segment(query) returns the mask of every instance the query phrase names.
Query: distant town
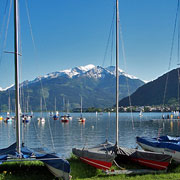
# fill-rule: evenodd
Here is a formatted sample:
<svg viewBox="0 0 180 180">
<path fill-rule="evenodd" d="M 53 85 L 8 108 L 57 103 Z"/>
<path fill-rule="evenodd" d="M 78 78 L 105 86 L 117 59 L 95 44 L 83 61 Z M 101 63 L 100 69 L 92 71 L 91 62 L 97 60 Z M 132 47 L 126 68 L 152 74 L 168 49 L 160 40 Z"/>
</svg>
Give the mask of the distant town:
<svg viewBox="0 0 180 180">
<path fill-rule="evenodd" d="M 119 112 L 166 112 L 179 111 L 179 108 L 176 106 L 163 106 L 165 107 L 158 105 L 156 106 L 129 106 L 125 107 L 121 106 L 119 108 Z M 83 112 L 115 112 L 116 110 L 116 108 L 104 108 L 106 109 L 92 107 L 90 108 L 83 108 Z M 76 109 L 74 109 L 73 112 L 80 112 L 80 109 L 78 108 Z"/>
</svg>

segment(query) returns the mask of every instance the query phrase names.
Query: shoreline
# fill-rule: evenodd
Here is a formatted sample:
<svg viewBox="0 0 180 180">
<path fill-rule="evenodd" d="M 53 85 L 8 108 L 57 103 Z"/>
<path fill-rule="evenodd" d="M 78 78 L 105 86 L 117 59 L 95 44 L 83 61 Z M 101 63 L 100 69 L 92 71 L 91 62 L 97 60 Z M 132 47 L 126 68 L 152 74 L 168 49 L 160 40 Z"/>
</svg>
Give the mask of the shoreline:
<svg viewBox="0 0 180 180">
<path fill-rule="evenodd" d="M 86 164 L 81 161 L 77 158 L 73 156 L 66 160 L 70 161 L 69 162 L 71 167 L 71 171 L 70 175 L 72 176 L 72 180 L 125 180 L 123 179 L 132 180 L 144 180 L 142 179 L 150 180 L 159 179 L 157 180 L 175 179 L 179 179 L 180 175 L 180 164 L 177 164 L 173 162 L 170 165 L 167 170 L 167 172 L 161 173 L 157 173 L 141 175 L 107 175 L 100 170 Z M 52 175 L 48 170 L 47 168 L 42 162 L 38 161 L 27 161 L 25 162 L 7 162 L 0 165 L 0 179 L 3 180 L 7 179 L 8 180 L 36 180 L 40 179 L 45 180 L 53 180 L 58 179 Z M 122 164 L 123 169 L 144 169 L 142 166 L 129 164 L 128 163 L 126 164 Z M 110 170 L 118 170 L 117 166 L 113 166 Z"/>
</svg>

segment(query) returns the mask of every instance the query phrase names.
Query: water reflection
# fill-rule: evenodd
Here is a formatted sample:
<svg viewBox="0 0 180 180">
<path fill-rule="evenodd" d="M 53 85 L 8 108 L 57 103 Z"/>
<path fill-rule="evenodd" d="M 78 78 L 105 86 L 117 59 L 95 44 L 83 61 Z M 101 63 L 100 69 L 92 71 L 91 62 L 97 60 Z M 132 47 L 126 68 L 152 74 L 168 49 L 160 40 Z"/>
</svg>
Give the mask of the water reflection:
<svg viewBox="0 0 180 180">
<path fill-rule="evenodd" d="M 62 156 L 67 157 L 70 155 L 72 147 L 77 147 L 92 146 L 103 142 L 107 139 L 113 143 L 115 143 L 116 131 L 116 117 L 114 113 L 105 113 L 101 114 L 97 113 L 91 113 L 83 114 L 86 118 L 86 122 L 82 123 L 77 120 L 80 114 L 73 114 L 73 120 L 68 123 L 63 123 L 59 120 L 56 121 L 49 117 L 49 114 L 46 115 L 46 122 L 41 122 L 37 121 L 37 117 L 39 117 L 39 113 L 35 113 L 32 119 L 29 123 L 25 124 L 22 123 L 22 136 L 23 140 L 28 147 L 46 147 L 52 151 L 55 151 L 61 154 Z M 139 113 L 121 113 L 119 115 L 119 145 L 127 147 L 136 147 L 135 136 L 146 136 L 155 137 L 163 135 L 180 136 L 180 120 L 172 121 L 174 120 L 156 120 L 161 119 L 162 113 L 143 113 L 143 117 L 139 117 Z M 2 121 L 0 121 L 0 148 L 6 147 L 15 142 L 15 120 L 11 123 L 5 123 Z"/>
<path fill-rule="evenodd" d="M 173 133 L 173 120 L 171 120 L 170 123 L 171 133 Z"/>
</svg>

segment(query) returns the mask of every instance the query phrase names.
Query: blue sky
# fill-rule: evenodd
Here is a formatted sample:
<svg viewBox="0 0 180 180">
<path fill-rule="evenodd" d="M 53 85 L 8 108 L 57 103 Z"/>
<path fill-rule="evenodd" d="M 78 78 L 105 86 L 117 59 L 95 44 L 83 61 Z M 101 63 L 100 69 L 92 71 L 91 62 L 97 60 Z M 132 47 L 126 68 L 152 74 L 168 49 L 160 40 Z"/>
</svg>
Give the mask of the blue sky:
<svg viewBox="0 0 180 180">
<path fill-rule="evenodd" d="M 108 49 L 108 55 L 104 62 L 104 57 L 113 16 L 115 0 L 55 0 L 51 1 L 45 0 L 20 1 L 20 16 L 21 38 L 22 51 L 21 80 L 32 80 L 38 76 L 52 72 L 66 69 L 78 66 L 90 64 L 107 66 L 112 65 L 110 58 L 111 49 Z M 177 0 L 119 0 L 120 17 L 126 57 L 126 68 L 120 55 L 120 68 L 124 70 L 128 73 L 137 77 L 143 80 L 152 80 L 165 73 L 168 69 L 173 29 L 177 4 Z M 0 81 L 0 87 L 4 88 L 10 85 L 14 82 L 14 78 L 13 55 L 2 53 L 2 51 L 13 51 L 13 16 L 13 10 L 11 13 L 7 36 L 6 46 L 3 48 L 3 40 L 5 36 L 5 25 L 3 27 L 3 18 L 7 0 L 0 0 L 0 48 L 1 52 L 0 67 L 1 76 Z M 177 67 L 177 51 L 175 48 L 172 60 L 171 69 Z M 27 2 L 35 47 L 31 37 L 31 29 L 28 22 L 27 10 L 25 1 Z M 7 23 L 7 17 L 10 0 L 6 12 L 5 24 Z M 115 63 L 114 56 L 113 58 L 113 66 Z M 122 52 L 120 47 L 120 54 Z"/>
</svg>

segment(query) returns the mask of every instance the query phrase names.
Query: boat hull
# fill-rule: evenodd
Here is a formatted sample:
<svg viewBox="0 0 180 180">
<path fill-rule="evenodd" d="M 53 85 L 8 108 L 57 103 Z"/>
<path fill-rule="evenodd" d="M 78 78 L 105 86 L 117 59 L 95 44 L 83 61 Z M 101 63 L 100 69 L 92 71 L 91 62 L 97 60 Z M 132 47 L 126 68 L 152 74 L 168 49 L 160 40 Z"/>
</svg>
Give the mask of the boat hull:
<svg viewBox="0 0 180 180">
<path fill-rule="evenodd" d="M 141 165 L 154 169 L 160 170 L 164 170 L 167 169 L 168 166 L 170 162 L 169 161 L 167 162 L 159 162 L 151 160 L 149 160 L 138 158 L 132 158 L 131 160 L 135 162 L 137 162 Z"/>
<path fill-rule="evenodd" d="M 62 119 L 61 122 L 66 123 L 68 123 L 70 121 L 66 119 Z"/>
<path fill-rule="evenodd" d="M 78 121 L 81 122 L 85 122 L 87 120 L 84 118 L 79 118 Z"/>
<path fill-rule="evenodd" d="M 145 142 L 141 142 L 139 138 L 137 138 L 137 142 L 139 146 L 141 146 L 142 149 L 150 151 L 155 152 L 166 154 L 172 156 L 172 159 L 179 163 L 180 163 L 180 151 L 177 151 L 177 149 L 175 150 L 176 149 L 172 149 L 165 147 L 167 148 L 160 147 L 156 147 L 156 146 L 152 144 L 153 145 L 146 144 Z"/>
<path fill-rule="evenodd" d="M 59 178 L 63 178 L 65 180 L 69 180 L 70 178 L 70 177 L 69 173 L 63 171 L 55 168 L 51 166 L 46 163 L 45 164 L 49 170 L 55 177 Z"/>
<path fill-rule="evenodd" d="M 59 118 L 58 114 L 55 114 L 53 117 L 54 120 L 58 120 Z"/>
<path fill-rule="evenodd" d="M 66 123 L 70 122 L 69 121 L 69 118 L 65 115 L 63 116 L 61 116 L 61 122 Z"/>
<path fill-rule="evenodd" d="M 70 165 L 68 161 L 61 158 L 58 155 L 54 154 L 45 154 L 45 152 L 44 151 L 40 149 L 41 150 L 39 150 L 35 153 L 36 159 L 41 161 L 45 164 L 55 177 L 60 178 L 60 177 L 64 179 L 65 180 L 69 180 L 70 176 Z"/>
<path fill-rule="evenodd" d="M 107 143 L 103 143 L 95 147 L 91 148 L 86 148 L 88 149 L 82 148 L 84 149 L 73 148 L 72 150 L 73 154 L 80 158 L 82 161 L 96 168 L 104 170 L 109 170 L 111 168 L 113 161 L 115 158 L 115 153 L 112 153 L 112 151 L 109 151 L 108 148 L 113 148 L 115 147 Z"/>
<path fill-rule="evenodd" d="M 92 159 L 85 157 L 80 157 L 81 160 L 86 163 L 98 169 L 107 170 L 109 170 L 111 168 L 112 164 L 112 162 L 103 161 Z"/>
<path fill-rule="evenodd" d="M 123 162 L 132 161 L 144 166 L 154 169 L 159 170 L 163 170 L 167 169 L 168 166 L 171 161 L 171 156 L 160 153 L 153 152 L 149 152 L 141 150 L 135 149 L 124 148 L 120 147 L 117 152 L 117 156 L 116 156 L 115 160 L 119 165 L 123 160 Z"/>
</svg>

